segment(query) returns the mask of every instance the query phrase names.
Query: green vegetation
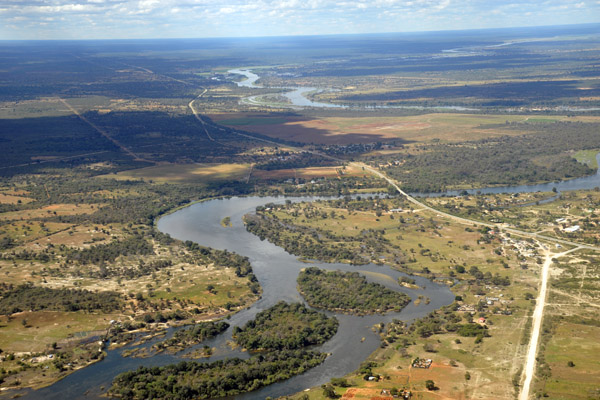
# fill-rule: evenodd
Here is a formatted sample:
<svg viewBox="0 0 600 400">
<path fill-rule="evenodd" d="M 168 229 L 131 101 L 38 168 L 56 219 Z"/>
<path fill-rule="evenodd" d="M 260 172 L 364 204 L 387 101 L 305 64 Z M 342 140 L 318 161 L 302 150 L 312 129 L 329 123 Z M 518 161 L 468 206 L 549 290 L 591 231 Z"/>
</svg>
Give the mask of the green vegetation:
<svg viewBox="0 0 600 400">
<path fill-rule="evenodd" d="M 203 322 L 197 323 L 192 326 L 177 330 L 171 338 L 164 340 L 153 345 L 153 349 L 175 353 L 184 350 L 188 347 L 201 343 L 206 340 L 216 336 L 224 331 L 229 327 L 228 323 L 222 321 L 220 322 Z"/>
<path fill-rule="evenodd" d="M 248 322 L 243 328 L 235 327 L 233 334 L 236 343 L 249 350 L 290 350 L 323 343 L 332 337 L 337 331 L 338 323 L 334 316 L 330 318 L 323 314 L 316 311 L 307 309 L 304 305 L 298 303 L 292 304 L 280 302 L 267 310 L 258 313 L 255 319 Z"/>
<path fill-rule="evenodd" d="M 355 272 L 324 271 L 314 267 L 304 269 L 299 275 L 298 280 L 299 290 L 311 306 L 318 308 L 356 314 L 363 314 L 384 313 L 390 311 L 400 311 L 410 302 L 410 298 L 405 294 L 388 289 L 378 283 L 368 283 L 366 278 Z"/>
<path fill-rule="evenodd" d="M 67 261 L 76 261 L 82 264 L 114 262 L 118 256 L 137 255 L 145 255 L 154 254 L 152 246 L 144 237 L 135 235 L 123 241 L 117 241 L 107 244 L 102 244 L 79 250 L 72 250 L 67 256 Z"/>
<path fill-rule="evenodd" d="M 70 45 L 26 42 L 0 45 L 0 142 L 4 149 L 0 164 L 0 275 L 2 279 L 0 330 L 3 388 L 42 386 L 103 357 L 92 337 L 109 333 L 113 343 L 131 341 L 138 332 L 205 319 L 218 319 L 250 305 L 262 291 L 246 257 L 168 238 L 153 227 L 157 217 L 196 200 L 241 195 L 347 194 L 385 188 L 385 183 L 349 161 L 366 162 L 397 179 L 406 190 L 425 191 L 551 181 L 593 174 L 600 125 L 596 27 L 572 28 L 519 30 L 482 38 L 482 32 L 384 37 L 289 40 L 277 37 L 277 46 L 223 40 L 199 49 L 192 40 L 173 47 L 172 42 L 102 43 Z M 264 207 L 246 218 L 248 230 L 301 257 L 358 264 L 375 262 L 451 285 L 458 304 L 434 312 L 408 327 L 398 322 L 373 327 L 383 338 L 381 348 L 354 375 L 310 392 L 310 398 L 336 398 L 349 386 L 348 398 L 372 398 L 407 387 L 421 398 L 513 398 L 528 332 L 528 318 L 538 285 L 542 252 L 555 249 L 503 231 L 459 224 L 397 198 L 352 200 L 348 197 L 333 201 Z M 534 396 L 598 398 L 598 259 L 594 253 L 581 250 L 555 262 L 540 350 Z M 281 355 L 264 352 L 248 361 L 232 360 L 211 364 L 189 363 L 134 372 L 111 394 L 128 398 L 178 398 L 230 396 L 291 376 L 323 361 L 324 355 L 282 351 Z M 599 244 L 598 191 L 580 194 L 562 193 L 560 200 L 527 206 L 551 197 L 552 193 L 428 199 L 431 204 L 450 213 L 588 244 Z M 400 308 L 409 300 L 364 282 L 361 276 L 311 271 L 311 287 L 303 294 L 330 307 L 360 314 Z M 283 348 L 318 343 L 333 333 L 333 322 L 293 305 L 237 332 L 258 347 Z M 313 100 L 350 105 L 349 109 L 280 109 L 291 105 L 278 95 L 281 87 L 336 88 L 306 94 Z M 173 353 L 226 329 L 226 322 L 184 328 L 159 346 Z M 227 69 L 260 64 L 262 90 L 235 86 Z M 475 54 L 438 57 L 442 49 L 465 47 Z M 431 369 L 411 368 L 413 359 L 434 359 Z M 460 104 L 478 110 L 437 109 Z M 256 95 L 275 109 L 246 99 Z"/>
<path fill-rule="evenodd" d="M 108 313 L 119 310 L 123 307 L 124 303 L 121 297 L 118 293 L 108 291 L 102 292 L 92 292 L 87 290 L 75 289 L 56 289 L 39 287 L 35 287 L 30 284 L 25 284 L 12 288 L 8 285 L 4 285 L 0 292 L 0 314 L 8 315 L 24 311 L 38 311 L 42 310 L 53 311 L 70 311 L 72 312 L 82 310 L 89 312 L 98 311 Z"/>
<path fill-rule="evenodd" d="M 364 198 L 359 196 L 354 200 L 347 198 L 325 202 L 318 202 L 294 204 L 288 203 L 282 205 L 270 204 L 256 208 L 256 215 L 248 214 L 244 219 L 248 231 L 258 236 L 282 247 L 289 253 L 311 259 L 316 259 L 329 262 L 348 262 L 354 264 L 366 264 L 372 261 L 379 263 L 382 258 L 403 260 L 405 256 L 398 246 L 393 245 L 385 235 L 386 229 L 377 220 L 387 208 L 400 208 L 405 206 L 404 200 L 400 198 L 381 200 L 372 197 Z M 359 224 L 349 229 L 348 217 L 358 213 Z M 365 213 L 373 213 L 373 221 L 366 222 Z"/>
<path fill-rule="evenodd" d="M 108 395 L 124 399 L 154 399 L 163 398 L 182 399 L 197 398 L 202 399 L 229 396 L 255 390 L 267 385 L 283 380 L 307 370 L 323 362 L 327 355 L 303 350 L 282 350 L 252 357 L 248 360 L 232 359 L 210 363 L 184 362 L 163 367 L 141 367 L 134 371 L 120 374 L 114 380 Z"/>
<path fill-rule="evenodd" d="M 591 168 L 598 169 L 598 164 L 596 156 L 600 152 L 596 149 L 594 150 L 581 150 L 575 153 L 573 157 L 579 162 L 587 165 Z"/>
<path fill-rule="evenodd" d="M 599 392 L 600 372 L 596 367 L 600 361 L 600 344 L 595 339 L 600 333 L 600 322 L 597 311 L 599 305 L 600 283 L 599 275 L 600 269 L 598 255 L 592 252 L 579 252 L 555 259 L 552 267 L 562 272 L 551 280 L 549 286 L 549 298 L 546 305 L 537 360 L 536 380 L 532 386 L 533 394 L 553 398 L 595 398 Z"/>
<path fill-rule="evenodd" d="M 394 154 L 390 156 L 381 156 L 373 158 L 373 164 L 382 165 L 385 172 L 402 183 L 403 189 L 410 192 L 437 192 L 452 188 L 488 186 L 546 182 L 578 177 L 593 174 L 595 170 L 576 161 L 568 151 L 573 150 L 595 149 L 600 147 L 600 139 L 597 134 L 600 125 L 596 123 L 581 123 L 558 122 L 550 124 L 530 124 L 524 123 L 508 124 L 504 126 L 492 125 L 494 129 L 503 128 L 506 136 L 452 144 L 428 144 L 423 146 L 417 154 Z M 518 136 L 510 135 L 515 130 L 526 131 L 531 133 Z"/>
</svg>

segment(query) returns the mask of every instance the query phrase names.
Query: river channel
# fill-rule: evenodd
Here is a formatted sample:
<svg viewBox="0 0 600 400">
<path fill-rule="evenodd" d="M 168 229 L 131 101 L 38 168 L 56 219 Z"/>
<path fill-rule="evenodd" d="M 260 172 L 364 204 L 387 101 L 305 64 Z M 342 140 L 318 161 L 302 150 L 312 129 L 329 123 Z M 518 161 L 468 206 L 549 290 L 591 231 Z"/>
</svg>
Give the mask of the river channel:
<svg viewBox="0 0 600 400">
<path fill-rule="evenodd" d="M 195 204 L 163 217 L 157 223 L 159 230 L 181 240 L 191 240 L 205 246 L 228 250 L 249 257 L 254 271 L 263 289 L 263 296 L 254 305 L 232 316 L 229 322 L 231 326 L 224 334 L 203 343 L 217 349 L 207 362 L 234 356 L 246 358 L 248 354 L 230 348 L 226 343 L 231 337 L 232 328 L 244 324 L 259 312 L 282 300 L 290 302 L 303 301 L 296 288 L 296 279 L 299 271 L 308 265 L 278 247 L 247 232 L 242 221 L 242 216 L 269 202 L 281 203 L 288 199 L 294 201 L 314 201 L 320 199 L 315 197 L 235 197 L 227 199 L 213 200 Z M 369 279 L 396 290 L 405 292 L 414 299 L 420 295 L 428 297 L 432 302 L 415 306 L 413 302 L 400 313 L 362 317 L 334 314 L 340 322 L 338 332 L 332 339 L 316 349 L 331 354 L 323 364 L 301 375 L 237 397 L 247 399 L 263 399 L 268 396 L 275 397 L 293 393 L 327 382 L 332 377 L 339 377 L 356 369 L 379 345 L 379 339 L 371 329 L 376 323 L 389 321 L 395 318 L 408 321 L 421 317 L 433 310 L 452 302 L 454 297 L 449 288 L 420 277 L 414 277 L 423 290 L 411 290 L 399 286 L 396 279 L 404 274 L 384 266 L 371 265 L 356 266 L 315 262 L 311 265 L 330 270 L 359 271 Z M 64 379 L 46 388 L 23 393 L 25 399 L 60 399 L 97 398 L 109 387 L 114 377 L 119 373 L 135 369 L 139 366 L 163 365 L 182 361 L 181 357 L 162 354 L 143 359 L 122 357 L 122 352 L 137 346 L 131 345 L 122 349 L 110 350 L 104 360 L 75 372 Z M 548 192 L 555 188 L 559 191 L 590 189 L 600 186 L 600 169 L 595 175 L 555 183 L 476 189 L 469 190 L 470 193 L 499 193 Z M 232 227 L 223 227 L 220 221 L 227 216 L 231 217 Z M 449 191 L 438 195 L 457 195 L 459 191 Z M 600 153 L 596 157 L 600 164 Z M 149 347 L 153 342 L 143 345 Z"/>
<path fill-rule="evenodd" d="M 271 197 L 236 197 L 227 199 L 213 200 L 195 204 L 163 217 L 157 223 L 159 230 L 181 240 L 190 240 L 215 249 L 225 249 L 249 257 L 254 271 L 263 289 L 263 296 L 254 305 L 232 316 L 229 322 L 231 326 L 224 334 L 203 343 L 216 349 L 213 355 L 204 361 L 213 361 L 229 357 L 248 358 L 248 354 L 227 346 L 233 327 L 242 325 L 253 318 L 257 313 L 270 307 L 279 301 L 304 302 L 296 288 L 296 279 L 299 271 L 308 265 L 278 247 L 247 232 L 242 221 L 242 216 L 269 202 L 281 203 L 288 199 L 294 201 L 313 201 L 319 199 L 314 197 L 293 198 Z M 235 397 L 245 399 L 261 399 L 286 395 L 328 382 L 333 377 L 340 377 L 356 369 L 379 345 L 379 338 L 372 330 L 373 325 L 397 319 L 408 321 L 427 315 L 431 311 L 451 303 L 455 297 L 449 288 L 420 277 L 413 277 L 423 289 L 417 290 L 407 289 L 398 285 L 397 280 L 403 274 L 388 267 L 371 264 L 362 266 L 317 262 L 310 264 L 324 269 L 362 272 L 370 281 L 380 283 L 389 288 L 407 293 L 413 300 L 422 295 L 430 299 L 429 304 L 410 304 L 402 312 L 362 317 L 328 313 L 337 317 L 340 323 L 338 333 L 330 340 L 315 349 L 331 354 L 323 364 L 303 374 L 258 390 Z M 179 356 L 160 354 L 147 358 L 122 357 L 123 351 L 141 346 L 133 344 L 124 348 L 108 351 L 104 360 L 73 373 L 62 380 L 44 389 L 21 392 L 26 399 L 59 399 L 98 398 L 109 388 L 114 377 L 119 373 L 135 369 L 139 366 L 164 365 L 181 361 Z M 600 169 L 595 175 L 554 183 L 466 190 L 470 194 L 481 194 L 562 191 L 596 188 L 600 186 Z M 284 94 L 293 105 L 319 107 L 341 106 L 313 102 L 304 97 L 304 93 L 320 89 L 314 88 L 286 88 L 292 90 Z M 240 86 L 255 87 L 259 76 L 247 70 L 230 70 L 229 72 L 246 76 L 246 80 L 236 83 Z M 461 190 L 434 194 L 423 194 L 424 196 L 459 195 Z M 226 216 L 231 217 L 232 227 L 223 227 L 220 222 Z M 140 347 L 149 347 L 155 342 L 151 341 Z M 600 153 L 596 157 L 600 166 Z"/>
<path fill-rule="evenodd" d="M 228 321 L 231 326 L 226 332 L 202 344 L 217 349 L 211 357 L 203 360 L 212 361 L 229 357 L 249 357 L 248 353 L 242 352 L 227 345 L 234 326 L 240 326 L 253 319 L 256 314 L 282 300 L 289 302 L 305 302 L 296 289 L 296 279 L 301 269 L 311 265 L 330 270 L 358 271 L 366 276 L 369 281 L 380 283 L 394 290 L 405 292 L 414 300 L 421 295 L 430 299 L 429 304 L 410 304 L 399 313 L 389 313 L 385 315 L 357 316 L 329 313 L 336 316 L 340 323 L 337 334 L 327 342 L 315 349 L 330 354 L 323 364 L 303 374 L 235 398 L 262 399 L 268 396 L 275 397 L 293 393 L 328 382 L 332 377 L 340 377 L 356 369 L 379 345 L 379 338 L 372 330 L 373 325 L 397 319 L 408 321 L 424 316 L 430 312 L 452 302 L 455 297 L 447 286 L 419 277 L 414 277 L 418 285 L 425 289 L 408 289 L 400 286 L 396 280 L 403 274 L 386 266 L 371 265 L 355 266 L 344 264 L 315 262 L 310 264 L 301 261 L 281 248 L 246 231 L 242 218 L 244 214 L 254 211 L 256 207 L 270 202 L 281 203 L 288 199 L 294 201 L 315 201 L 314 197 L 295 198 L 273 197 L 234 197 L 229 199 L 212 200 L 195 204 L 163 217 L 157 223 L 159 230 L 181 240 L 191 240 L 205 246 L 232 251 L 248 257 L 263 290 L 262 298 L 250 307 L 235 314 Z M 119 373 L 135 369 L 139 366 L 163 365 L 178 362 L 184 358 L 171 355 L 160 354 L 147 358 L 122 357 L 123 351 L 133 349 L 135 344 L 124 348 L 108 351 L 107 357 L 102 361 L 75 372 L 51 386 L 40 390 L 27 392 L 24 398 L 33 399 L 56 399 L 97 398 L 110 387 L 113 378 Z M 231 217 L 232 227 L 223 227 L 220 221 L 227 216 Z M 150 341 L 140 347 L 148 347 L 154 342 Z"/>
<path fill-rule="evenodd" d="M 274 87 L 271 89 L 287 89 L 288 91 L 280 94 L 290 103 L 280 103 L 272 104 L 268 101 L 263 100 L 265 95 L 255 95 L 242 99 L 242 102 L 251 105 L 272 106 L 278 108 L 303 108 L 307 107 L 324 108 L 337 108 L 346 109 L 350 108 L 371 109 L 396 109 L 435 110 L 472 111 L 478 111 L 478 109 L 459 106 L 435 106 L 431 107 L 425 106 L 389 106 L 385 105 L 352 107 L 347 105 L 343 105 L 330 103 L 316 102 L 307 98 L 306 94 L 311 93 L 328 91 L 326 89 L 311 87 Z M 233 69 L 228 71 L 228 73 L 242 75 L 247 78 L 236 83 L 238 87 L 259 88 L 265 88 L 255 84 L 261 77 L 249 70 L 243 69 Z"/>
</svg>

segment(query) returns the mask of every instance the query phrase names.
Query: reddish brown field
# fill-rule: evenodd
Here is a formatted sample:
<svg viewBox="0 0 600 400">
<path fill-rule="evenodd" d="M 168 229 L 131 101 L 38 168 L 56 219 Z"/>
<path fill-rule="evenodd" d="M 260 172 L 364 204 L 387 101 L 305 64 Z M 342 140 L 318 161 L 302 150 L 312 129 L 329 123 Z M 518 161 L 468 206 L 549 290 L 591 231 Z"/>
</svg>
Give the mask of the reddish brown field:
<svg viewBox="0 0 600 400">
<path fill-rule="evenodd" d="M 398 138 L 396 130 L 423 129 L 419 124 L 407 123 L 394 123 L 395 129 L 385 122 L 364 124 L 365 119 L 341 118 L 311 119 L 293 116 L 293 117 L 286 116 L 283 123 L 258 124 L 252 123 L 244 125 L 235 125 L 236 128 L 269 136 L 282 139 L 305 143 L 324 144 L 335 144 L 370 143 L 377 141 L 384 141 Z M 254 115 L 232 114 L 209 115 L 216 122 L 222 122 L 226 125 L 228 120 L 240 118 L 252 119 L 253 117 L 262 118 Z M 351 121 L 356 122 L 356 125 L 344 126 Z"/>
<path fill-rule="evenodd" d="M 215 121 L 233 127 L 274 137 L 298 142 L 320 144 L 340 144 L 382 142 L 399 139 L 408 142 L 429 142 L 433 140 L 447 142 L 473 140 L 507 134 L 516 135 L 525 133 L 513 129 L 509 131 L 501 128 L 506 121 L 519 122 L 526 121 L 528 117 L 523 115 L 480 115 L 435 113 L 411 116 L 385 117 L 304 117 L 300 115 L 287 115 L 248 113 L 233 113 L 231 114 L 214 114 L 209 116 Z M 567 117 L 558 116 L 555 120 L 561 120 Z"/>
</svg>

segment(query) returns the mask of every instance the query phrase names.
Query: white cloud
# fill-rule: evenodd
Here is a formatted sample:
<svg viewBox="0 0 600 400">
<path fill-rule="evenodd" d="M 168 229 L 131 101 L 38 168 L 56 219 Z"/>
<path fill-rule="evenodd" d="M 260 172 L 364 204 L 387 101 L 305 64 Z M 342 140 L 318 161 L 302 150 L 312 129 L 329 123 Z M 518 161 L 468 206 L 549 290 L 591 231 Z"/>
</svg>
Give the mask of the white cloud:
<svg viewBox="0 0 600 400">
<path fill-rule="evenodd" d="M 2 25 L 6 26 L 18 16 L 20 22 L 29 22 L 33 28 L 26 32 L 24 23 L 21 33 L 25 38 L 36 34 L 35 26 L 42 22 L 48 23 L 41 37 L 49 38 L 54 29 L 57 38 L 61 35 L 85 36 L 100 30 L 86 30 L 94 21 L 99 27 L 110 26 L 102 33 L 117 36 L 127 36 L 134 32 L 141 37 L 156 37 L 157 31 L 147 31 L 145 26 L 163 26 L 160 34 L 181 37 L 182 33 L 189 32 L 194 36 L 241 36 L 332 33 L 344 28 L 344 33 L 376 32 L 404 30 L 431 30 L 530 25 L 534 23 L 545 25 L 590 22 L 600 22 L 600 0 L 463 0 L 459 2 L 447 0 L 164 0 L 0 0 L 0 39 L 4 39 Z M 89 22 L 84 18 L 89 15 L 93 15 Z M 57 20 L 47 20 L 43 17 L 52 17 Z"/>
</svg>

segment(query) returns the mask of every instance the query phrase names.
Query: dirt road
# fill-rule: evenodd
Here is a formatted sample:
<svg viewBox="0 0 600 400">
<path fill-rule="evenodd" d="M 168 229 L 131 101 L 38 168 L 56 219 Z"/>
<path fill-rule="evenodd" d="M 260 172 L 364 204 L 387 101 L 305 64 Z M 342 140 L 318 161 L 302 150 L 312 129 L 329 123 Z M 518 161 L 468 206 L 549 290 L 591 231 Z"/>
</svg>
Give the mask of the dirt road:
<svg viewBox="0 0 600 400">
<path fill-rule="evenodd" d="M 528 400 L 532 380 L 535 373 L 536 359 L 537 352 L 544 310 L 547 294 L 547 285 L 553 258 L 558 258 L 581 248 L 578 247 L 561 253 L 553 253 L 545 249 L 545 257 L 541 273 L 541 282 L 539 294 L 536 300 L 536 306 L 532 318 L 532 327 L 526 359 L 525 367 L 523 371 L 524 381 L 522 389 L 519 395 L 519 400 Z"/>
</svg>

